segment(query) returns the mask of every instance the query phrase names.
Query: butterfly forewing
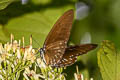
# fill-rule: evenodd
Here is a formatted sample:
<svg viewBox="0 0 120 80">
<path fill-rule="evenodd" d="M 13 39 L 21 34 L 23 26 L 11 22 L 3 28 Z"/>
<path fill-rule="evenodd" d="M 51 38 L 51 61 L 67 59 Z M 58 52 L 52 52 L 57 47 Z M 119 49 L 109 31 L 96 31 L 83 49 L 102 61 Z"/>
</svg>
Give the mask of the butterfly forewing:
<svg viewBox="0 0 120 80">
<path fill-rule="evenodd" d="M 54 45 L 54 42 L 59 41 L 63 41 L 67 42 L 69 40 L 70 32 L 72 27 L 73 17 L 74 17 L 73 10 L 68 10 L 70 11 L 65 12 L 57 21 L 49 33 L 45 41 L 44 45 L 48 46 L 48 45 L 53 43 Z"/>
<path fill-rule="evenodd" d="M 63 14 L 63 16 L 61 16 L 53 27 L 51 31 L 49 33 L 45 41 L 44 46 L 45 52 L 45 56 L 46 64 L 53 65 L 54 65 L 58 63 L 62 57 L 65 51 L 66 46 L 67 48 L 67 43 L 69 39 L 70 33 L 72 27 L 73 17 L 73 10 L 70 10 L 68 11 Z"/>
<path fill-rule="evenodd" d="M 65 53 L 62 58 L 57 65 L 54 66 L 59 67 L 69 66 L 73 64 L 77 61 L 77 57 L 80 55 L 84 54 L 91 50 L 95 49 L 97 46 L 96 44 L 85 44 L 81 45 L 71 46 L 67 48 L 66 47 Z"/>
</svg>

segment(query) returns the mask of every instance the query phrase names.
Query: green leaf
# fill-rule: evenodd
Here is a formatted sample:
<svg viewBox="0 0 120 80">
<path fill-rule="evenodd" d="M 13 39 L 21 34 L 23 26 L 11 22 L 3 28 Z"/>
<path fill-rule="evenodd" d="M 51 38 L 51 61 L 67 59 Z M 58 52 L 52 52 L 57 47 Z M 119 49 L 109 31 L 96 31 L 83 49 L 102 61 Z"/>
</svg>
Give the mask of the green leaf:
<svg viewBox="0 0 120 80">
<path fill-rule="evenodd" d="M 55 23 L 58 18 L 66 11 L 74 7 L 71 5 L 67 5 L 69 6 L 66 6 L 63 8 L 47 9 L 33 12 L 20 16 L 10 20 L 7 25 L 6 24 L 4 30 L 5 28 L 5 32 L 6 30 L 9 34 L 12 33 L 13 33 L 15 37 L 15 39 L 21 39 L 23 35 L 25 38 L 25 42 L 28 46 L 29 42 L 29 38 L 31 34 L 32 35 L 35 41 L 36 40 L 40 45 L 40 46 L 35 43 L 37 42 L 33 41 L 33 46 L 36 47 L 42 47 L 45 39 L 48 33 L 52 27 Z"/>
<path fill-rule="evenodd" d="M 0 0 L 0 10 L 4 9 L 5 8 L 11 3 L 15 0 Z"/>
<path fill-rule="evenodd" d="M 119 78 L 120 74 L 120 68 L 119 70 L 120 66 L 120 55 L 118 51 L 116 49 L 113 43 L 107 40 L 106 40 L 104 41 L 103 41 L 97 55 L 98 59 L 98 65 L 100 69 L 100 71 L 102 75 L 103 80 L 120 80 L 120 76 Z"/>
<path fill-rule="evenodd" d="M 110 8 L 113 10 L 110 10 L 109 14 L 110 12 L 110 17 L 111 15 L 113 19 L 111 20 L 116 24 L 114 25 L 118 26 L 119 29 L 120 23 L 119 24 L 120 19 L 120 15 L 117 13 L 120 13 L 120 8 L 119 10 L 120 6 L 119 3 L 120 5 L 120 0 L 116 0 L 111 6 Z"/>
<path fill-rule="evenodd" d="M 9 40 L 8 36 L 7 38 L 3 30 L 3 26 L 1 24 L 0 26 L 0 41 L 2 41 L 6 42 Z"/>
</svg>

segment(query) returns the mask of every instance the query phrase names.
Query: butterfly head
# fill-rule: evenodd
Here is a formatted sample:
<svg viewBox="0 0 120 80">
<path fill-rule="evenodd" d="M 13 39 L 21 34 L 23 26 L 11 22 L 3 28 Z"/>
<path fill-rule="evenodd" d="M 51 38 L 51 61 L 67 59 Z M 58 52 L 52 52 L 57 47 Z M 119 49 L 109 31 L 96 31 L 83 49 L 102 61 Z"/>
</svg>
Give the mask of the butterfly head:
<svg viewBox="0 0 120 80">
<path fill-rule="evenodd" d="M 46 62 L 44 57 L 45 49 L 44 48 L 40 48 L 39 53 L 40 51 L 40 55 L 42 59 L 44 62 L 45 64 Z"/>
<path fill-rule="evenodd" d="M 41 58 L 43 57 L 44 53 L 44 49 L 42 48 L 39 49 L 39 50 Z"/>
</svg>

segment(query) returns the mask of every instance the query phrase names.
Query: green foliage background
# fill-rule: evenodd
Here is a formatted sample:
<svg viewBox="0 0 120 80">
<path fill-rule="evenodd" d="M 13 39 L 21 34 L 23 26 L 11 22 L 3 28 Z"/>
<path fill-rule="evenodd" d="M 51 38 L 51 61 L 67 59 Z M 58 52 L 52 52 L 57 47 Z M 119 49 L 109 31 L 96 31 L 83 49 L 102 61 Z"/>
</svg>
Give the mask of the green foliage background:
<svg viewBox="0 0 120 80">
<path fill-rule="evenodd" d="M 120 79 L 119 75 L 120 77 L 119 67 L 120 69 L 120 55 L 119 51 L 115 48 L 115 45 L 111 42 L 107 40 L 103 41 L 100 48 L 98 52 L 98 56 L 97 54 L 98 58 L 98 66 L 100 67 L 100 71 L 102 75 L 103 80 L 119 80 Z"/>
<path fill-rule="evenodd" d="M 74 43 L 75 44 L 80 44 L 80 40 L 82 35 L 86 32 L 90 32 L 90 33 L 92 37 L 92 43 L 96 43 L 98 44 L 102 41 L 107 39 L 112 41 L 115 43 L 116 47 L 119 47 L 120 43 L 120 35 L 119 37 L 120 31 L 120 14 L 119 16 L 120 11 L 119 6 L 120 8 L 120 0 L 29 0 L 27 4 L 23 5 L 21 3 L 19 0 L 0 0 L 0 42 L 4 43 L 7 41 L 9 41 L 10 34 L 12 33 L 15 35 L 15 39 L 21 39 L 23 35 L 25 38 L 26 45 L 28 44 L 30 35 L 32 34 L 34 39 L 41 45 L 39 46 L 34 42 L 33 41 L 33 46 L 36 47 L 42 47 L 42 46 L 47 35 L 50 30 L 55 23 L 58 18 L 66 11 L 72 8 L 73 9 L 75 10 L 75 3 L 79 1 L 84 2 L 90 5 L 90 8 L 89 15 L 85 18 L 81 20 L 74 20 L 73 24 L 73 28 L 71 34 L 70 41 Z M 85 77 L 93 77 L 94 79 L 95 80 L 102 80 L 99 69 L 97 63 L 97 59 L 95 50 L 91 52 L 88 52 L 91 54 L 88 54 L 84 55 L 79 58 L 78 62 L 71 66 L 66 69 L 65 71 L 67 74 L 67 79 L 69 80 L 74 78 L 73 73 L 77 71 L 76 70 L 75 65 L 78 65 L 81 72 L 81 73 L 85 74 Z"/>
</svg>

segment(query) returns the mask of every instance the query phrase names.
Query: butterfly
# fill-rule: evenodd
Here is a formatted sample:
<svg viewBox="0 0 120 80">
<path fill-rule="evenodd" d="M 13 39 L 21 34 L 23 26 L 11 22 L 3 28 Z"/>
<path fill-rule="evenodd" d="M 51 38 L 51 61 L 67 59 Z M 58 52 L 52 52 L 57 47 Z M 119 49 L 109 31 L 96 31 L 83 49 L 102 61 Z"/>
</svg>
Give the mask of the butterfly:
<svg viewBox="0 0 120 80">
<path fill-rule="evenodd" d="M 69 10 L 62 15 L 57 21 L 54 25 L 50 32 L 49 33 L 44 43 L 43 48 L 42 48 L 39 50 L 40 52 L 41 57 L 43 61 L 44 61 L 46 65 L 49 65 L 53 67 L 64 67 L 69 66 L 73 64 L 77 61 L 77 57 L 88 52 L 89 51 L 95 49 L 97 46 L 97 44 L 88 44 L 78 45 L 74 45 L 68 46 L 67 43 L 69 39 L 70 35 L 70 32 L 72 28 L 72 24 L 74 16 L 74 12 L 71 8 L 71 10 Z"/>
</svg>

